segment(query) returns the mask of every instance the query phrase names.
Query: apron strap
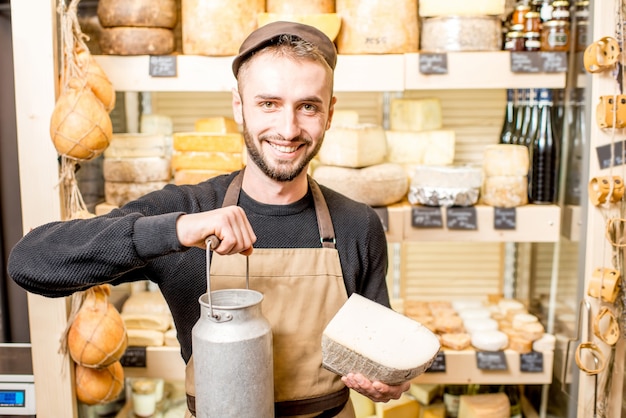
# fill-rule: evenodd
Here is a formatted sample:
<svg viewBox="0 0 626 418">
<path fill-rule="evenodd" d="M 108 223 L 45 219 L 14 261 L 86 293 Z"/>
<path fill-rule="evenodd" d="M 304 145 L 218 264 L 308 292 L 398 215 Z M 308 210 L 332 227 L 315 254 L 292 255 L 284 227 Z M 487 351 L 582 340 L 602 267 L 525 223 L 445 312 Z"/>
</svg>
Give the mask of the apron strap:
<svg viewBox="0 0 626 418">
<path fill-rule="evenodd" d="M 316 181 L 309 176 L 307 176 L 310 189 L 313 197 L 321 243 L 324 248 L 336 248 L 336 241 L 334 229 L 326 201 L 320 188 Z M 240 192 L 241 192 L 244 170 L 243 168 L 235 177 L 230 184 L 225 195 L 222 207 L 237 205 Z"/>
</svg>

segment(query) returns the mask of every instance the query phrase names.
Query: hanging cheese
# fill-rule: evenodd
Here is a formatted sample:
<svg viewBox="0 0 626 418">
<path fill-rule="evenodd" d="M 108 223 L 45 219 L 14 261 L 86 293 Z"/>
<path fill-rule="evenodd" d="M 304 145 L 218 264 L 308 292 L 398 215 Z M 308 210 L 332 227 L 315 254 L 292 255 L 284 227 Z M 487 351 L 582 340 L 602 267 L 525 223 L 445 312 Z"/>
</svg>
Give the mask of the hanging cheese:
<svg viewBox="0 0 626 418">
<path fill-rule="evenodd" d="M 385 163 L 362 168 L 350 168 L 334 166 L 318 166 L 313 173 L 313 178 L 321 184 L 334 190 L 354 200 L 373 206 L 385 206 L 402 200 L 406 195 L 408 187 L 408 178 L 402 166 L 389 163 Z"/>
<path fill-rule="evenodd" d="M 351 373 L 360 373 L 372 381 L 376 380 L 392 385 L 407 381 L 421 374 L 429 367 L 439 351 L 440 344 L 436 336 L 421 324 L 380 304 L 354 293 L 340 309 L 324 329 L 322 339 L 323 366 L 340 375 Z"/>
<path fill-rule="evenodd" d="M 88 405 L 92 405 L 108 403 L 114 401 L 120 394 L 124 386 L 124 373 L 121 363 L 117 361 L 106 367 L 101 369 L 91 368 L 76 365 L 75 370 L 76 396 L 82 402 Z"/>
<path fill-rule="evenodd" d="M 491 176 L 485 177 L 482 188 L 481 195 L 482 203 L 490 206 L 508 208 L 521 206 L 528 203 L 528 183 L 527 176 Z"/>
<path fill-rule="evenodd" d="M 177 151 L 190 151 L 213 152 L 241 153 L 244 144 L 243 135 L 239 133 L 223 133 L 201 132 L 178 132 L 173 134 L 173 148 Z"/>
<path fill-rule="evenodd" d="M 176 0 L 159 0 L 158 2 L 151 0 L 99 0 L 97 8 L 98 17 L 103 27 L 131 26 L 134 27 L 146 27 L 167 28 L 172 29 L 176 25 L 177 17 Z"/>
<path fill-rule="evenodd" d="M 338 52 L 342 54 L 385 54 L 417 52 L 419 47 L 419 31 L 417 11 L 417 2 L 408 0 L 397 0 L 391 8 L 388 0 L 336 0 L 335 5 L 337 14 L 341 16 L 342 20 L 341 29 L 336 41 Z"/>
<path fill-rule="evenodd" d="M 263 12 L 265 8 L 265 0 L 182 0 L 182 23 L 183 53 L 190 55 L 227 56 L 236 55 L 242 42 L 257 26 L 257 14 Z"/>
<path fill-rule="evenodd" d="M 331 41 L 335 40 L 340 30 L 341 24 L 341 17 L 335 13 L 318 13 L 302 14 L 305 12 L 299 11 L 301 12 L 289 13 L 260 13 L 258 16 L 258 26 L 260 27 L 272 22 L 281 21 L 285 21 L 301 23 L 317 28 L 327 36 Z"/>
<path fill-rule="evenodd" d="M 392 399 L 385 403 L 375 403 L 376 417 L 381 418 L 416 418 L 420 411 L 420 404 L 414 399 L 403 393 L 399 399 Z"/>
<path fill-rule="evenodd" d="M 231 171 L 215 170 L 202 170 L 198 169 L 192 170 L 182 169 L 175 171 L 174 176 L 174 182 L 176 185 L 193 184 L 197 184 L 217 176 L 227 174 Z"/>
<path fill-rule="evenodd" d="M 438 130 L 417 132 L 405 131 L 396 131 L 386 130 L 387 148 L 387 161 L 400 164 L 448 165 L 453 163 L 455 151 L 455 132 L 451 130 Z"/>
<path fill-rule="evenodd" d="M 438 130 L 442 128 L 442 110 L 440 100 L 436 98 L 418 99 L 401 99 L 397 98 L 391 100 L 390 107 L 390 131 L 411 131 L 418 132 L 423 131 Z"/>
<path fill-rule="evenodd" d="M 335 13 L 335 0 L 266 0 L 266 10 L 268 13 L 289 14 L 301 14 L 303 15 L 308 14 L 331 13 Z"/>
<path fill-rule="evenodd" d="M 445 1 L 437 0 L 419 0 L 419 14 L 421 17 L 444 16 L 460 16 L 467 15 L 471 16 L 490 15 L 503 15 L 505 12 L 505 0 L 473 0 L 469 2 L 466 0 L 449 0 Z"/>
<path fill-rule="evenodd" d="M 332 166 L 337 166 L 355 168 L 365 167 L 383 163 L 386 155 L 386 139 L 385 132 L 381 126 L 373 124 L 359 124 L 350 126 L 344 125 L 330 128 L 326 133 L 322 146 L 318 154 L 318 158 L 321 164 Z"/>
<path fill-rule="evenodd" d="M 87 84 L 96 97 L 102 102 L 107 112 L 110 112 L 115 107 L 116 97 L 116 93 L 111 82 L 105 72 L 95 60 L 89 51 L 81 50 L 76 55 L 78 65 L 79 65 L 86 79 Z"/>
<path fill-rule="evenodd" d="M 109 28 L 103 28 L 100 38 L 100 47 L 104 55 L 120 55 L 124 56 L 143 55 L 166 55 L 172 53 L 175 48 L 175 39 L 173 30 L 162 28 L 130 27 L 113 27 Z"/>
<path fill-rule="evenodd" d="M 161 157 L 144 157 L 122 158 L 116 158 L 106 157 L 103 162 L 103 176 L 105 181 L 114 182 L 128 182 L 141 183 L 159 181 L 163 181 L 168 182 L 171 178 L 170 159 Z"/>
<path fill-rule="evenodd" d="M 496 144 L 486 146 L 483 157 L 483 170 L 485 176 L 526 176 L 529 171 L 529 154 L 528 147 L 522 145 L 506 144 Z"/>
<path fill-rule="evenodd" d="M 499 392 L 501 393 L 493 393 L 473 395 L 461 395 L 459 402 L 458 418 L 510 418 L 510 401 L 505 393 Z"/>
<path fill-rule="evenodd" d="M 239 127 L 235 120 L 231 118 L 223 117 L 209 117 L 196 120 L 194 126 L 194 130 L 197 132 L 221 133 L 225 134 L 230 133 L 239 133 Z"/>
<path fill-rule="evenodd" d="M 166 186 L 169 182 L 157 181 L 140 183 L 128 182 L 112 182 L 104 181 L 105 197 L 105 201 L 110 204 L 120 207 L 127 203 L 153 191 L 159 190 Z"/>
<path fill-rule="evenodd" d="M 231 171 L 238 170 L 243 167 L 242 153 L 214 152 L 191 152 L 175 151 L 172 156 L 172 169 L 176 171 L 185 169 L 194 170 L 208 170 Z"/>
<path fill-rule="evenodd" d="M 140 120 L 140 132 L 144 134 L 150 134 L 171 135 L 173 132 L 173 125 L 172 118 L 168 116 L 156 114 L 142 114 Z"/>
<path fill-rule="evenodd" d="M 121 158 L 144 157 L 168 157 L 171 153 L 171 147 L 170 142 L 167 136 L 159 134 L 139 133 L 117 133 L 112 135 L 110 143 L 108 147 L 104 152 L 104 158 Z"/>
</svg>

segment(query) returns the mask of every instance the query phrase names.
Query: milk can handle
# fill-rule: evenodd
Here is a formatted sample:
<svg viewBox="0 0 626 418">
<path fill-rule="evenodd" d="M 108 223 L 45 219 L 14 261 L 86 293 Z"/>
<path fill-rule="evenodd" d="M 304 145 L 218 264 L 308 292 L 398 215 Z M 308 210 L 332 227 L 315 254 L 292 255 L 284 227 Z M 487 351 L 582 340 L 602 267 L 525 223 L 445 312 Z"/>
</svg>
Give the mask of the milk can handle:
<svg viewBox="0 0 626 418">
<path fill-rule="evenodd" d="M 205 242 L 206 246 L 206 263 L 207 285 L 207 296 L 209 308 L 209 313 L 210 317 L 219 320 L 221 316 L 213 313 L 212 306 L 211 295 L 210 272 L 210 263 L 211 259 L 210 250 L 217 248 L 220 244 L 220 240 L 217 236 L 213 234 L 206 238 Z"/>
</svg>

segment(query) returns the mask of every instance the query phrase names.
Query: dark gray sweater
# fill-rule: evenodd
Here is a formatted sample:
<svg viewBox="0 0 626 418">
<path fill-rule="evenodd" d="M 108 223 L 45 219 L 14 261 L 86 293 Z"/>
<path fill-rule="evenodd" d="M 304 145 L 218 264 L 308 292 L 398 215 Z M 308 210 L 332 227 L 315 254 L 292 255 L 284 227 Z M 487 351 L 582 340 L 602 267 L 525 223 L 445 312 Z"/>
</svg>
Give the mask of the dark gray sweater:
<svg viewBox="0 0 626 418">
<path fill-rule="evenodd" d="M 176 233 L 176 220 L 181 214 L 205 211 L 221 207 L 226 190 L 235 173 L 215 178 L 197 185 L 181 186 L 168 185 L 162 190 L 148 194 L 108 214 L 91 219 L 49 223 L 33 230 L 24 236 L 11 251 L 8 266 L 9 274 L 15 282 L 28 291 L 50 297 L 61 297 L 103 283 L 116 284 L 140 280 L 150 280 L 158 285 L 168 304 L 174 319 L 183 358 L 187 362 L 191 354 L 191 331 L 200 314 L 199 296 L 206 292 L 206 251 L 198 248 L 186 248 L 179 243 Z M 344 280 L 348 295 L 355 292 L 389 307 L 389 301 L 385 278 L 387 270 L 387 243 L 380 219 L 371 208 L 321 186 L 332 218 Z M 242 191 L 238 203 L 245 211 L 257 237 L 255 248 L 315 248 L 321 246 L 312 196 L 310 192 L 300 201 L 287 205 L 267 205 L 256 202 Z"/>
</svg>

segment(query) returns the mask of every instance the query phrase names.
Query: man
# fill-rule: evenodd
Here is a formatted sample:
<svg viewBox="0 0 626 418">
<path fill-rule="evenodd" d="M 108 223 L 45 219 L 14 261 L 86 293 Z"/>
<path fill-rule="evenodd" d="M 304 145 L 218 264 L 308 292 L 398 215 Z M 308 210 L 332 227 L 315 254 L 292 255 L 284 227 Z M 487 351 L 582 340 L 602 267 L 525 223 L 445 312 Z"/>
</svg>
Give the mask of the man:
<svg viewBox="0 0 626 418">
<path fill-rule="evenodd" d="M 191 330 L 199 317 L 198 297 L 207 291 L 205 240 L 215 234 L 220 240 L 211 257 L 211 289 L 242 287 L 246 283 L 227 275 L 250 257 L 250 287 L 263 293 L 263 312 L 271 324 L 274 337 L 275 410 L 277 416 L 355 417 L 346 386 L 382 403 L 397 398 L 409 388 L 409 381 L 395 387 L 370 381 L 358 373 L 340 377 L 321 367 L 321 332 L 349 295 L 355 292 L 389 306 L 386 284 L 387 248 L 381 222 L 372 209 L 317 184 L 306 175 L 309 163 L 321 147 L 325 131 L 329 129 L 336 99 L 333 95 L 333 73 L 337 59 L 334 45 L 321 31 L 306 25 L 278 21 L 258 29 L 244 41 L 232 67 L 238 83 L 232 101 L 235 120 L 242 126 L 248 153 L 246 169 L 195 185 L 165 187 L 98 218 L 49 223 L 30 232 L 13 248 L 8 265 L 11 277 L 28 291 L 52 297 L 65 296 L 101 283 L 115 284 L 148 279 L 158 284 L 172 312 L 187 370 L 188 405 L 194 411 Z"/>
</svg>

